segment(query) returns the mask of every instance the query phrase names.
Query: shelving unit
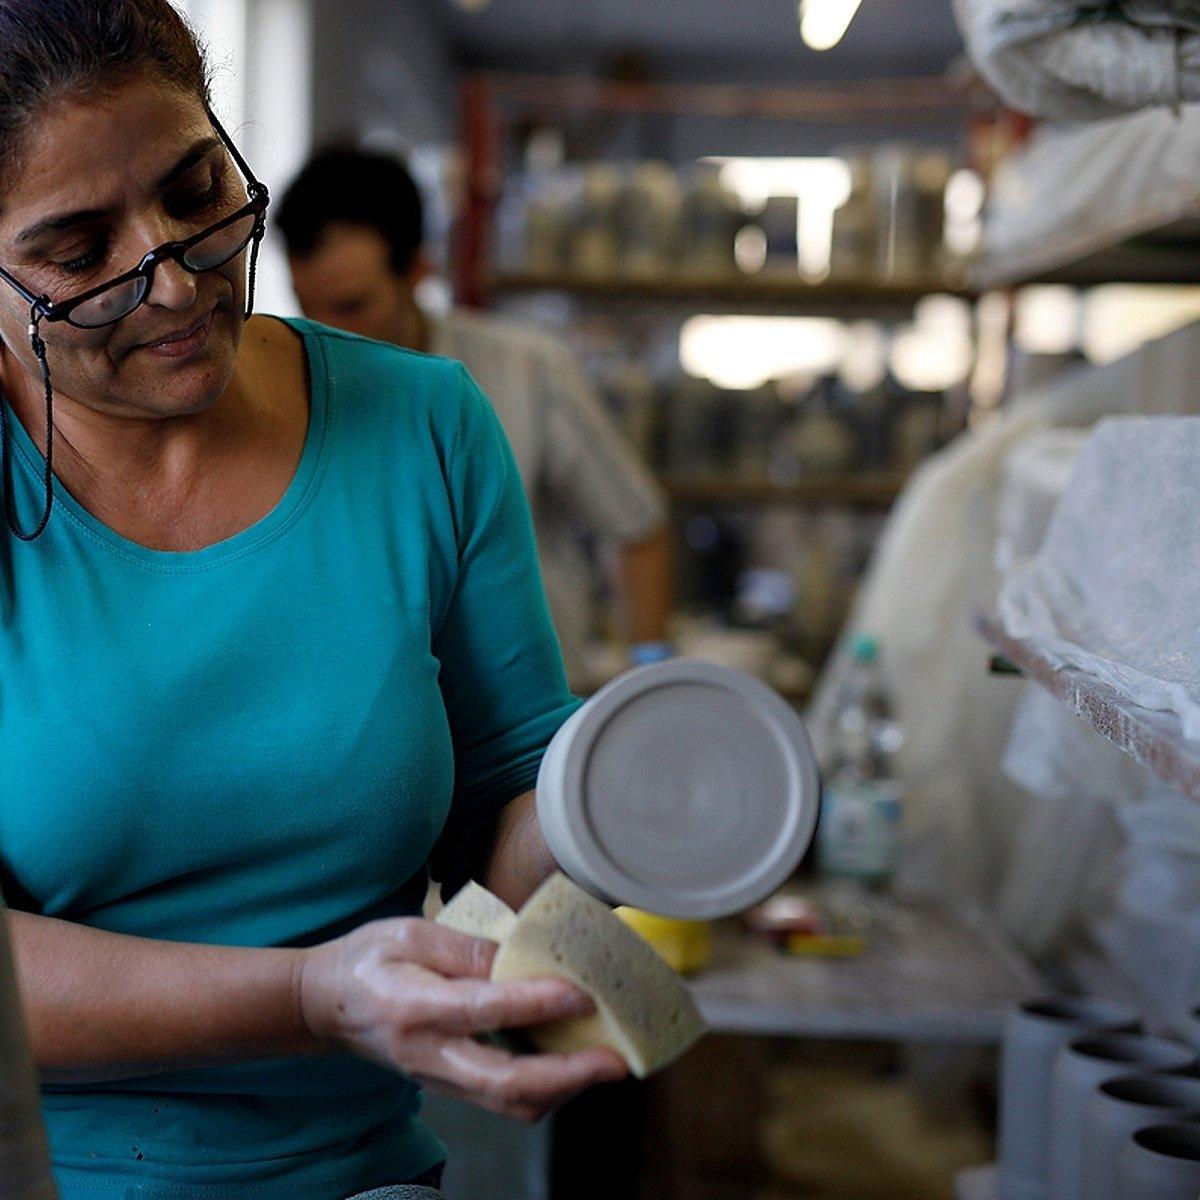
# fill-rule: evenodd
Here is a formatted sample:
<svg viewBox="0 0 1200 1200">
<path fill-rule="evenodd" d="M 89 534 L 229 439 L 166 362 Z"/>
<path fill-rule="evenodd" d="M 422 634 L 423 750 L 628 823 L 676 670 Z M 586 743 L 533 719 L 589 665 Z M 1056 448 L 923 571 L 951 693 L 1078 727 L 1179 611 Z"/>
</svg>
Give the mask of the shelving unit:
<svg viewBox="0 0 1200 1200">
<path fill-rule="evenodd" d="M 561 292 L 592 308 L 651 304 L 695 311 L 754 314 L 786 312 L 790 315 L 845 317 L 856 319 L 902 320 L 910 316 L 915 305 L 929 295 L 946 294 L 970 300 L 977 297 L 961 280 L 930 278 L 922 280 L 829 280 L 810 282 L 792 273 L 765 273 L 741 276 L 680 276 L 669 280 L 623 276 L 584 278 L 569 275 L 525 272 L 495 275 L 488 283 L 488 293 L 496 297 L 545 291 Z"/>
<path fill-rule="evenodd" d="M 567 269 L 540 271 L 499 267 L 493 257 L 495 221 L 512 134 L 530 123 L 594 117 L 612 120 L 656 116 L 668 121 L 684 115 L 826 125 L 870 123 L 876 130 L 938 126 L 953 136 L 963 134 L 972 118 L 979 119 L 979 101 L 944 79 L 879 80 L 853 86 L 756 87 L 619 84 L 573 78 L 481 73 L 467 81 L 462 96 L 467 201 L 454 256 L 455 289 L 459 303 L 484 307 L 540 295 L 552 296 L 557 308 L 600 330 L 622 330 L 636 346 L 645 344 L 649 332 L 699 314 L 829 317 L 849 321 L 908 322 L 922 299 L 939 294 L 974 301 L 978 296 L 960 268 L 914 277 L 832 277 L 817 281 L 804 278 L 796 267 L 741 274 L 732 267 L 702 274 L 682 264 L 669 278 L 620 272 L 588 277 Z M 687 460 L 674 459 L 660 482 L 675 513 L 689 515 L 697 510 L 744 510 L 786 507 L 882 514 L 897 500 L 905 481 L 904 471 L 855 469 L 828 475 L 806 475 L 782 484 L 768 479 L 766 462 L 745 465 L 746 474 L 713 470 L 691 474 Z"/>
<path fill-rule="evenodd" d="M 788 484 L 777 484 L 765 479 L 741 478 L 734 476 L 679 476 L 666 478 L 663 485 L 671 501 L 679 507 L 694 507 L 714 505 L 737 505 L 758 506 L 776 504 L 837 505 L 868 510 L 888 509 L 899 495 L 907 477 L 893 472 L 860 472 L 843 474 L 816 475 Z"/>
<path fill-rule="evenodd" d="M 617 83 L 570 77 L 480 72 L 463 85 L 461 103 L 466 176 L 464 215 L 454 257 L 455 292 L 461 304 L 483 307 L 494 294 L 548 287 L 610 301 L 617 298 L 717 302 L 727 307 L 766 306 L 796 314 L 835 311 L 869 317 L 874 310 L 903 311 L 925 294 L 963 289 L 964 281 L 874 281 L 808 284 L 794 276 L 777 281 L 757 278 L 642 285 L 630 280 L 588 282 L 521 274 L 496 277 L 491 268 L 491 248 L 495 211 L 501 190 L 503 142 L 517 115 L 525 118 L 584 113 L 629 116 L 748 118 L 773 122 L 814 122 L 824 126 L 873 124 L 907 130 L 937 126 L 962 129 L 972 108 L 970 96 L 941 77 L 884 79 L 847 86 L 814 85 L 799 87 Z"/>
<path fill-rule="evenodd" d="M 1171 786 L 1200 803 L 1200 746 L 1184 738 L 1177 719 L 1170 714 L 1148 711 L 1124 699 L 1115 690 L 1085 672 L 1060 667 L 1046 660 L 1033 646 L 1008 635 L 994 615 L 979 612 L 975 625 L 992 646 L 1029 677 L 1043 685 L 1104 737 Z"/>
</svg>

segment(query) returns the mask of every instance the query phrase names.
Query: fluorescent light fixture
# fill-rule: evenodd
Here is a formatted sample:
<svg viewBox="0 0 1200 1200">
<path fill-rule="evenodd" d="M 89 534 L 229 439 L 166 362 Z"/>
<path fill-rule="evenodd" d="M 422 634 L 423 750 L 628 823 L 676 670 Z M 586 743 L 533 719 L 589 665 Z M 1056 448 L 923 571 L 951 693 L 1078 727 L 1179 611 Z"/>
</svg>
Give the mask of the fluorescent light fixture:
<svg viewBox="0 0 1200 1200">
<path fill-rule="evenodd" d="M 812 50 L 823 51 L 831 49 L 841 41 L 860 5 L 861 0 L 799 0 L 800 29 L 803 40 Z"/>
</svg>

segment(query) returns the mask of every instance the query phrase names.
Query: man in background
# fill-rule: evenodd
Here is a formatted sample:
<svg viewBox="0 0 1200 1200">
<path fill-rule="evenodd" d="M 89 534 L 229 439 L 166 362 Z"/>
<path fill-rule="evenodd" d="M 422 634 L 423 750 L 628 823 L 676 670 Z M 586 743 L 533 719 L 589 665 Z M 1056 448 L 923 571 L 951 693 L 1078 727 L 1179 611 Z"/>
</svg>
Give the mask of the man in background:
<svg viewBox="0 0 1200 1200">
<path fill-rule="evenodd" d="M 361 335 L 462 361 L 493 404 L 512 445 L 532 509 L 547 596 L 573 689 L 587 691 L 597 683 L 586 650 L 593 623 L 593 571 L 579 535 L 590 535 L 617 553 L 615 592 L 633 662 L 651 661 L 668 653 L 667 626 L 670 614 L 670 556 L 665 504 L 659 488 L 603 408 L 569 348 L 555 336 L 475 311 L 454 311 L 443 317 L 428 316 L 416 302 L 416 288 L 430 270 L 422 251 L 424 213 L 420 194 L 408 170 L 393 157 L 349 147 L 332 147 L 315 155 L 283 196 L 276 219 L 286 243 L 295 291 L 307 317 Z"/>
</svg>

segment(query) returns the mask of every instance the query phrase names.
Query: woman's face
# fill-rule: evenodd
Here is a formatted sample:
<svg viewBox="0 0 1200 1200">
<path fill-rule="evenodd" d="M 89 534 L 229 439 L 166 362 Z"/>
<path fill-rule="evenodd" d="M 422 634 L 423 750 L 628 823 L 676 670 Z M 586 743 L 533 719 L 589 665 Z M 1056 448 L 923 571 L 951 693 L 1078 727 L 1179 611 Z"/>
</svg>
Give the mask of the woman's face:
<svg viewBox="0 0 1200 1200">
<path fill-rule="evenodd" d="M 236 168 L 217 137 L 200 99 L 149 77 L 137 77 L 106 94 L 55 106 L 33 121 L 0 199 L 0 261 L 25 287 L 58 303 L 132 269 L 150 249 L 167 242 L 186 238 L 243 205 L 248 197 Z M 61 322 L 41 324 L 56 393 L 92 410 L 127 417 L 167 417 L 203 411 L 218 399 L 231 377 L 245 309 L 245 252 L 220 269 L 193 276 L 175 262 L 159 264 L 146 303 L 118 323 L 96 330 L 80 330 Z M 29 307 L 12 289 L 0 284 L 0 380 L 7 386 L 40 389 L 40 376 L 27 334 Z"/>
</svg>

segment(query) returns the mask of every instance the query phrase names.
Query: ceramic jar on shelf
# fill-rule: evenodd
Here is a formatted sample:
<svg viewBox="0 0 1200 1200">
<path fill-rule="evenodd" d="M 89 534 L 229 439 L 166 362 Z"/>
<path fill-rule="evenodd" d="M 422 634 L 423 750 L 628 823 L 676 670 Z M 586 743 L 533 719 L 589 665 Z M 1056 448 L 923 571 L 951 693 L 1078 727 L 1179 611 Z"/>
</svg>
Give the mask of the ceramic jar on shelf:
<svg viewBox="0 0 1200 1200">
<path fill-rule="evenodd" d="M 1123 1004 L 1103 999 L 1055 996 L 1024 1003 L 1010 1012 L 1004 1029 L 1000 1084 L 999 1165 L 1000 1193 L 1008 1200 L 1049 1200 L 1049 1124 L 1052 1071 L 1057 1052 L 1081 1034 L 1107 1032 L 1132 1032 L 1140 1026 L 1137 1013 Z"/>
</svg>

